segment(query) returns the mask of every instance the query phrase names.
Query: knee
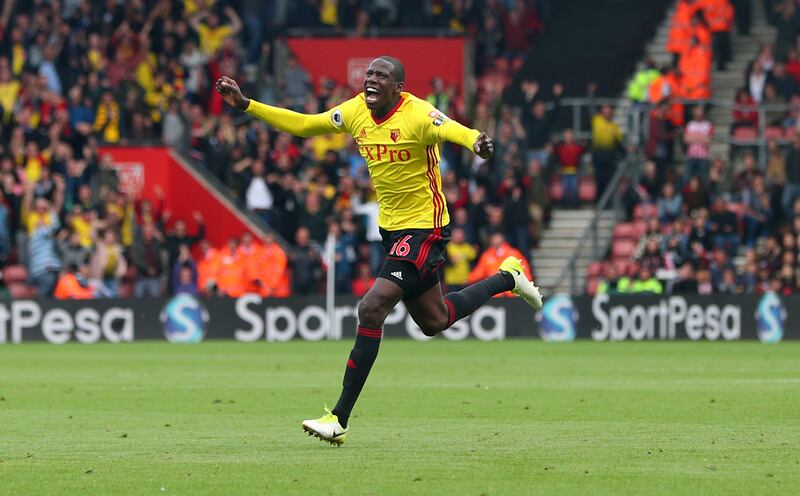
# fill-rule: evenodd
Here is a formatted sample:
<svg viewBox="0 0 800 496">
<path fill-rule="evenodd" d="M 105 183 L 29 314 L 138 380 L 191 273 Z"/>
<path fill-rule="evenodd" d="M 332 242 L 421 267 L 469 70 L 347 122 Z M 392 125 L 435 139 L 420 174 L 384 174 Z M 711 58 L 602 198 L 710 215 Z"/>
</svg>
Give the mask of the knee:
<svg viewBox="0 0 800 496">
<path fill-rule="evenodd" d="M 448 318 L 440 316 L 438 317 L 431 317 L 422 322 L 416 322 L 425 336 L 431 337 L 435 336 L 448 328 Z"/>
<path fill-rule="evenodd" d="M 358 307 L 358 319 L 360 324 L 366 326 L 373 328 L 380 328 L 391 309 L 385 301 L 378 297 L 367 295 L 360 303 Z"/>
</svg>

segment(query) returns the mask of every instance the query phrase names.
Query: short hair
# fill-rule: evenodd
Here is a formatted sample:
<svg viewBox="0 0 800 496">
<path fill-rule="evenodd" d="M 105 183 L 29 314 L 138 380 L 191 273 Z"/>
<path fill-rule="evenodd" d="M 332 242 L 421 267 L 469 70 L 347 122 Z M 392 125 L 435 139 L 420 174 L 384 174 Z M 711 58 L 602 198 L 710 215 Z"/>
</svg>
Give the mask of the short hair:
<svg viewBox="0 0 800 496">
<path fill-rule="evenodd" d="M 396 82 L 405 82 L 405 71 L 404 66 L 400 60 L 392 56 L 383 55 L 376 58 L 382 60 L 383 60 L 393 65 L 392 75 Z"/>
</svg>

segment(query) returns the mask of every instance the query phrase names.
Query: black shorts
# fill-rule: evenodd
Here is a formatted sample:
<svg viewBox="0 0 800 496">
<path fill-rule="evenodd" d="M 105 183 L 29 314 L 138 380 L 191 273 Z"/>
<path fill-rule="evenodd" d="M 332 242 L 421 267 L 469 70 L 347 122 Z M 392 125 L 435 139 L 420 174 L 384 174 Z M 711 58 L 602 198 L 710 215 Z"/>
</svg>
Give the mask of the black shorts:
<svg viewBox="0 0 800 496">
<path fill-rule="evenodd" d="M 403 300 L 409 300 L 414 299 L 439 283 L 439 269 L 445 261 L 445 248 L 450 238 L 450 230 L 447 226 L 442 228 L 422 229 L 409 229 L 397 231 L 388 231 L 381 229 L 382 242 L 386 255 L 384 262 L 378 274 L 379 277 L 393 281 L 403 289 L 404 293 Z"/>
</svg>

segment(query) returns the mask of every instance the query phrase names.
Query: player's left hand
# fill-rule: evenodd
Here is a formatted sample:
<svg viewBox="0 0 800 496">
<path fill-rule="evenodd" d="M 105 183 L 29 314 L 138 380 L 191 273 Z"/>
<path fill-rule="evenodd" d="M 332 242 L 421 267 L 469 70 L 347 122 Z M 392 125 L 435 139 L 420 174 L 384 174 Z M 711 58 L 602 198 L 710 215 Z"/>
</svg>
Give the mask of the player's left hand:
<svg viewBox="0 0 800 496">
<path fill-rule="evenodd" d="M 484 159 L 488 159 L 492 157 L 494 152 L 494 145 L 491 138 L 484 132 L 481 132 L 474 143 L 473 147 L 475 154 L 479 156 Z"/>
</svg>

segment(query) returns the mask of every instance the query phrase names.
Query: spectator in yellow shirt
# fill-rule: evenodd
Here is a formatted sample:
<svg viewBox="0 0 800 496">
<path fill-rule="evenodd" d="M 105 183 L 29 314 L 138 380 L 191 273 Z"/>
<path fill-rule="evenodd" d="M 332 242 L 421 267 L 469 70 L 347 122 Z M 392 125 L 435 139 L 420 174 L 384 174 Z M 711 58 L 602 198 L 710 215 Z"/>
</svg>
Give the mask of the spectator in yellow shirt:
<svg viewBox="0 0 800 496">
<path fill-rule="evenodd" d="M 9 123 L 16 103 L 17 97 L 20 91 L 20 83 L 16 79 L 12 79 L 10 70 L 7 65 L 0 66 L 0 106 L 2 109 L 2 117 L 4 123 Z"/>
<path fill-rule="evenodd" d="M 100 104 L 98 105 L 94 124 L 92 128 L 94 132 L 100 133 L 101 140 L 107 143 L 117 143 L 120 139 L 120 111 L 119 104 L 114 100 L 111 91 L 104 91 Z"/>
<path fill-rule="evenodd" d="M 94 246 L 94 241 L 97 225 L 97 216 L 96 211 L 89 209 L 85 209 L 80 205 L 74 205 L 70 216 L 68 220 L 69 225 L 78 236 L 80 245 L 85 248 L 90 249 Z"/>
<path fill-rule="evenodd" d="M 328 151 L 331 150 L 338 152 L 344 149 L 347 143 L 345 134 L 328 134 L 317 136 L 311 139 L 311 146 L 314 156 L 317 161 L 323 161 L 325 158 Z"/>
<path fill-rule="evenodd" d="M 339 18 L 338 14 L 339 6 L 337 0 L 321 0 L 319 10 L 319 19 L 321 24 L 331 27 L 339 27 Z"/>
<path fill-rule="evenodd" d="M 653 274 L 649 268 L 642 266 L 639 271 L 638 278 L 632 282 L 629 293 L 648 293 L 659 294 L 663 293 L 663 287 L 660 281 L 652 275 Z"/>
<path fill-rule="evenodd" d="M 50 152 L 44 153 L 40 151 L 38 144 L 34 141 L 30 141 L 26 144 L 25 153 L 24 171 L 26 181 L 33 183 L 39 182 L 43 175 L 43 170 L 49 166 L 49 158 Z"/>
<path fill-rule="evenodd" d="M 621 146 L 623 137 L 620 128 L 613 120 L 613 108 L 609 105 L 603 105 L 599 113 L 592 118 L 592 157 L 598 197 L 602 195 L 614 174 L 617 158 L 617 152 Z"/>
<path fill-rule="evenodd" d="M 242 29 L 242 22 L 235 10 L 230 7 L 225 7 L 224 12 L 230 20 L 230 24 L 220 25 L 220 17 L 216 13 L 201 11 L 190 19 L 190 23 L 198 35 L 200 48 L 203 53 L 209 56 L 213 56 L 227 38 L 236 34 Z M 201 22 L 204 16 L 208 22 Z"/>
<path fill-rule="evenodd" d="M 214 4 L 216 0 L 184 0 L 184 15 L 189 16 L 189 17 L 197 13 L 198 11 L 211 8 Z"/>
<path fill-rule="evenodd" d="M 444 271 L 444 279 L 449 291 L 458 291 L 468 284 L 470 269 L 470 265 L 477 257 L 477 253 L 474 247 L 466 241 L 466 237 L 463 228 L 454 228 L 452 235 L 452 239 L 446 248 L 447 261 Z"/>
</svg>

